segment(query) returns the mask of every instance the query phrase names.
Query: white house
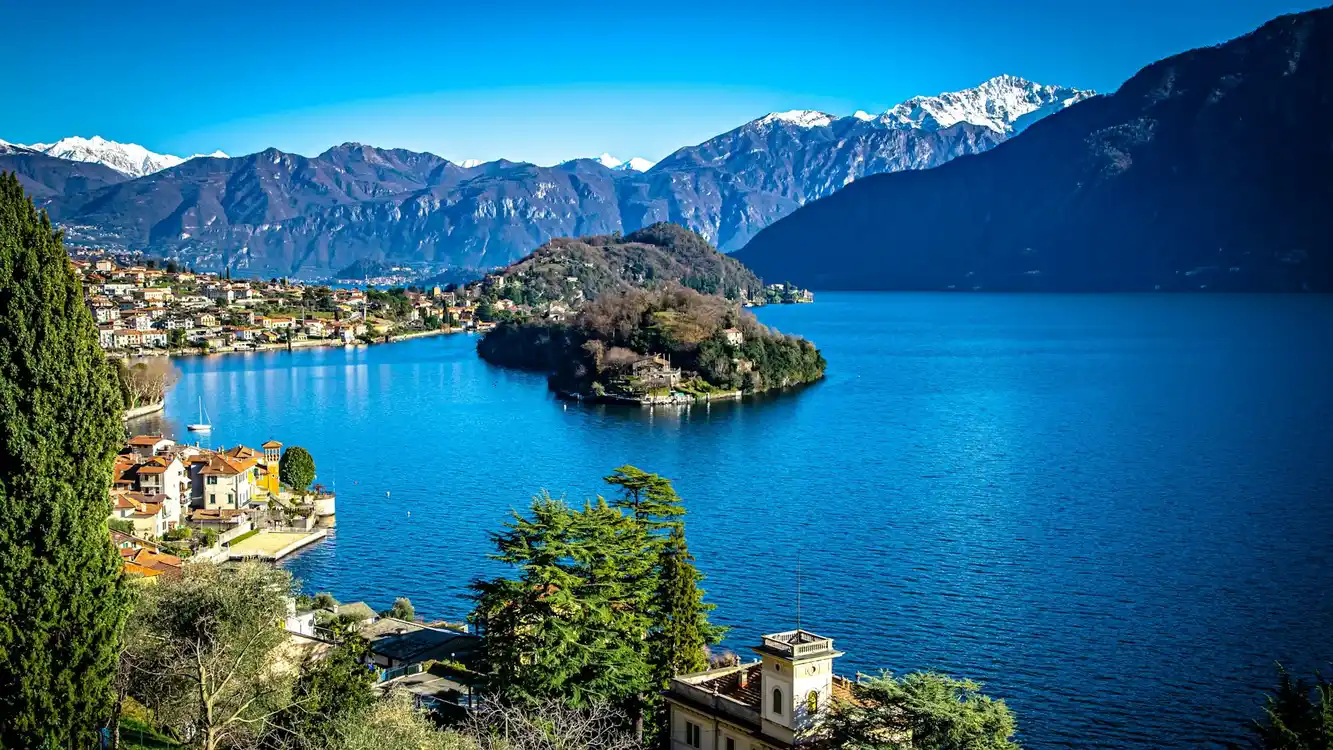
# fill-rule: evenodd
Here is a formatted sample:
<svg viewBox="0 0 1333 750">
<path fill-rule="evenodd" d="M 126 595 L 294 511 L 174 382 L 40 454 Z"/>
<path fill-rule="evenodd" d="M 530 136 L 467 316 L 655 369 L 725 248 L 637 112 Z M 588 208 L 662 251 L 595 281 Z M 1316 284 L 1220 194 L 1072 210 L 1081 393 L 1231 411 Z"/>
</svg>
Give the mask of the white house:
<svg viewBox="0 0 1333 750">
<path fill-rule="evenodd" d="M 832 640 L 801 629 L 762 636 L 761 645 L 754 647 L 759 661 L 672 678 L 665 696 L 669 711 L 670 750 L 788 750 L 818 739 L 818 716 L 834 698 L 849 699 L 852 682 L 833 673 L 833 660 L 843 654 L 834 649 Z"/>
</svg>

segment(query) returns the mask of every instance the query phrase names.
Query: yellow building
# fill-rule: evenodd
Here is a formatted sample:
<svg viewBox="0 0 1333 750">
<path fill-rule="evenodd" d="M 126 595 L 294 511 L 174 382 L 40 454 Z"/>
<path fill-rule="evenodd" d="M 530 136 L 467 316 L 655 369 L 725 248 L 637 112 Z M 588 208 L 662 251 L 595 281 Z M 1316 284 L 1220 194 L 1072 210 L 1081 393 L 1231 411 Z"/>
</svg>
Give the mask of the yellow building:
<svg viewBox="0 0 1333 750">
<path fill-rule="evenodd" d="M 269 440 L 261 445 L 264 454 L 261 464 L 264 474 L 262 487 L 276 496 L 280 490 L 279 467 L 283 444 L 275 440 Z"/>
</svg>

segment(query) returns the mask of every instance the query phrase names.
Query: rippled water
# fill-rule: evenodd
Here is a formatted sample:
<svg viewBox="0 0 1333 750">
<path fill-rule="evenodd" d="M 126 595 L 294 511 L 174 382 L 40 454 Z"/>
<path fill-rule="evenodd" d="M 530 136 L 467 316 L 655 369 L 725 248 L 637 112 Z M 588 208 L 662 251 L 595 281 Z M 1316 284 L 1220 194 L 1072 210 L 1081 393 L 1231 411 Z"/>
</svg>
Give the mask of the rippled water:
<svg viewBox="0 0 1333 750">
<path fill-rule="evenodd" d="M 1307 670 L 1332 661 L 1333 455 L 1333 359 L 1328 346 L 1333 299 L 1309 297 L 1026 296 L 823 294 L 816 305 L 763 309 L 764 322 L 814 339 L 831 362 L 826 382 L 781 397 L 683 412 L 566 406 L 547 395 L 542 377 L 494 369 L 475 358 L 475 339 L 462 335 L 350 350 L 320 350 L 186 359 L 166 413 L 174 425 L 189 421 L 201 393 L 214 422 L 213 444 L 258 444 L 271 437 L 312 450 L 322 482 L 339 492 L 338 528 L 332 538 L 287 562 L 308 588 L 384 607 L 403 594 L 424 614 L 458 619 L 468 607 L 460 595 L 471 578 L 493 572 L 486 534 L 542 487 L 578 500 L 601 491 L 600 476 L 627 462 L 672 477 L 690 507 L 689 535 L 719 621 L 734 627 L 729 644 L 743 650 L 760 634 L 794 626 L 797 553 L 802 558 L 802 624 L 837 639 L 843 672 L 932 668 L 978 678 L 1015 708 L 1026 747 L 1199 747 L 1239 737 L 1271 681 L 1274 660 Z"/>
</svg>

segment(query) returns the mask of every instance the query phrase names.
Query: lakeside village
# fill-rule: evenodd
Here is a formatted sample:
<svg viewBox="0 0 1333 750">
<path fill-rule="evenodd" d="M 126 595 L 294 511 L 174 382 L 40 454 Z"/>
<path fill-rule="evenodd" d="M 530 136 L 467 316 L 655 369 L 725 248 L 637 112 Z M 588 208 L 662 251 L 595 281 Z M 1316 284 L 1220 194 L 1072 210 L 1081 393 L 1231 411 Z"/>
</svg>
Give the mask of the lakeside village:
<svg viewBox="0 0 1333 750">
<path fill-rule="evenodd" d="M 174 261 L 136 259 L 132 265 L 121 265 L 108 253 L 84 250 L 70 259 L 81 276 L 86 299 L 98 326 L 99 344 L 110 353 L 134 356 L 255 351 L 316 346 L 352 346 L 438 333 L 485 332 L 501 320 L 524 317 L 561 321 L 573 313 L 569 305 L 559 301 L 525 304 L 521 289 L 499 274 L 488 274 L 478 283 L 465 286 L 397 287 L 385 290 L 329 287 L 282 279 L 232 280 L 227 273 L 199 273 L 178 267 Z M 813 293 L 785 283 L 766 287 L 764 303 L 813 303 Z"/>
<path fill-rule="evenodd" d="M 487 330 L 502 313 L 516 308 L 512 301 L 478 295 L 474 300 L 454 291 L 396 288 L 386 291 L 309 285 L 287 279 L 235 280 L 224 274 L 195 272 L 152 259 L 121 266 L 113 257 L 85 252 L 71 259 L 81 276 L 86 298 L 98 325 L 99 343 L 108 352 L 135 356 L 253 351 L 327 345 L 352 346 L 427 334 Z"/>
<path fill-rule="evenodd" d="M 149 587 L 181 576 L 185 566 L 232 561 L 272 561 L 323 538 L 335 511 L 335 497 L 316 485 L 311 490 L 282 483 L 283 444 L 271 439 L 257 450 L 241 445 L 216 451 L 177 443 L 159 434 L 132 436 L 113 464 L 111 534 L 129 580 Z M 764 635 L 753 649 L 756 658 L 745 662 L 730 652 L 666 681 L 662 738 L 671 750 L 722 748 L 729 750 L 777 750 L 807 745 L 822 709 L 834 701 L 851 699 L 856 682 L 834 673 L 834 660 L 844 654 L 834 649 L 832 639 L 800 629 Z M 410 696 L 415 705 L 453 723 L 486 706 L 485 629 L 474 633 L 468 624 L 418 618 L 409 600 L 400 597 L 389 610 L 377 612 L 365 602 L 339 603 L 331 594 L 286 596 L 285 642 L 274 663 L 292 669 L 324 659 L 350 638 L 362 645 L 358 660 L 373 676 L 375 692 Z M 661 481 L 655 475 L 629 474 L 632 481 Z M 305 476 L 313 477 L 313 459 Z"/>
</svg>

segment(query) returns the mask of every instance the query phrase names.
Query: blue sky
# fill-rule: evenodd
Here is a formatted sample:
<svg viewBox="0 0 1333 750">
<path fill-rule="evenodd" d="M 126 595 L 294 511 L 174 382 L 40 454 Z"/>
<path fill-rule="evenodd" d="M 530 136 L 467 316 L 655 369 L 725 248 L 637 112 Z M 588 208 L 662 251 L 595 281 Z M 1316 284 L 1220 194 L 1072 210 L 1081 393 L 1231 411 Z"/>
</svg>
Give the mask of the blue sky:
<svg viewBox="0 0 1333 750">
<path fill-rule="evenodd" d="M 20 75 L 7 77 L 0 138 L 25 144 L 78 134 L 136 142 L 156 151 L 249 153 L 270 146 L 311 155 L 343 140 L 429 151 L 454 160 L 506 158 L 544 163 L 603 153 L 659 159 L 679 146 L 694 144 L 770 111 L 810 107 L 844 115 L 858 109 L 881 111 L 910 96 L 964 88 L 1004 72 L 1043 82 L 1111 91 L 1142 66 L 1169 54 L 1235 37 L 1280 14 L 1319 6 L 1273 0 L 1139 0 L 1089 3 L 1058 0 L 848 1 L 844 0 L 743 2 L 684 0 L 672 3 L 598 2 L 297 2 L 282 0 L 191 3 L 128 0 L 118 2 L 12 2 L 5 10 L 7 59 L 18 62 Z"/>
</svg>

